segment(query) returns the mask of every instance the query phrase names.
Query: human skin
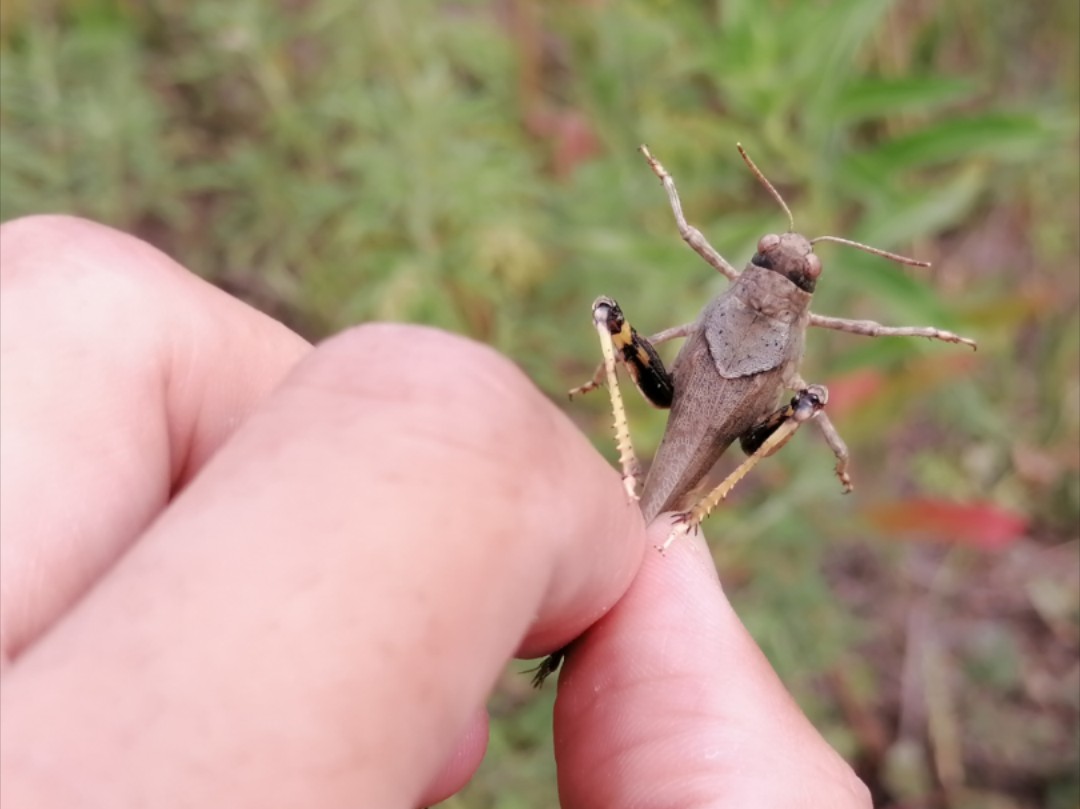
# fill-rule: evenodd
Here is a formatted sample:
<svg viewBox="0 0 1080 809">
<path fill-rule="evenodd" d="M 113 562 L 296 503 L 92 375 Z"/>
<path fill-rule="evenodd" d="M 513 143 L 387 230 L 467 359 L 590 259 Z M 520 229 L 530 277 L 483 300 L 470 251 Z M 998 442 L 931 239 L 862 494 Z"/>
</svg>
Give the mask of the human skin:
<svg viewBox="0 0 1080 809">
<path fill-rule="evenodd" d="M 283 326 L 198 279 L 155 249 L 129 236 L 76 218 L 34 217 L 0 227 L 0 652 L 0 799 L 7 806 L 417 807 L 458 791 L 481 761 L 487 738 L 486 698 L 511 656 L 538 656 L 579 636 L 559 678 L 553 738 L 563 807 L 869 807 L 867 791 L 803 716 L 729 606 L 701 539 L 680 540 L 663 558 L 650 548 L 668 533 L 663 517 L 647 530 L 614 472 L 561 413 L 507 359 L 476 343 L 428 328 L 386 324 L 357 327 L 313 348 Z"/>
</svg>

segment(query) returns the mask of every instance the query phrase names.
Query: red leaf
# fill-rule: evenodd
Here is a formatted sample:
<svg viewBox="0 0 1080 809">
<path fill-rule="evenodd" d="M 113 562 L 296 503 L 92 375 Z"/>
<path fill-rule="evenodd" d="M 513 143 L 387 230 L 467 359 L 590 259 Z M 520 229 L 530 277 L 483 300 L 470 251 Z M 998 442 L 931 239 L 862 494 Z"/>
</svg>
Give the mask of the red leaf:
<svg viewBox="0 0 1080 809">
<path fill-rule="evenodd" d="M 984 550 L 1001 550 L 1026 535 L 1029 520 L 1024 516 L 983 501 L 960 503 L 929 499 L 912 499 L 883 504 L 872 508 L 867 512 L 870 519 L 885 534 L 918 534 L 935 541 L 966 545 Z"/>
<path fill-rule="evenodd" d="M 846 413 L 856 411 L 874 399 L 885 385 L 885 374 L 873 368 L 864 368 L 836 377 L 830 378 L 828 382 L 829 398 L 827 410 L 831 418 L 841 418 Z"/>
<path fill-rule="evenodd" d="M 532 110 L 526 116 L 526 128 L 533 134 L 550 143 L 552 152 L 552 171 L 558 179 L 567 179 L 579 165 L 599 155 L 601 150 L 599 138 L 587 117 L 580 111 L 568 108 L 557 110 Z"/>
<path fill-rule="evenodd" d="M 856 411 L 883 397 L 911 397 L 934 390 L 959 378 L 969 375 L 976 366 L 976 358 L 970 351 L 965 353 L 943 354 L 917 358 L 887 373 L 874 368 L 861 368 L 827 380 L 827 386 L 830 392 L 828 410 L 831 418 L 841 420 L 845 414 Z"/>
</svg>

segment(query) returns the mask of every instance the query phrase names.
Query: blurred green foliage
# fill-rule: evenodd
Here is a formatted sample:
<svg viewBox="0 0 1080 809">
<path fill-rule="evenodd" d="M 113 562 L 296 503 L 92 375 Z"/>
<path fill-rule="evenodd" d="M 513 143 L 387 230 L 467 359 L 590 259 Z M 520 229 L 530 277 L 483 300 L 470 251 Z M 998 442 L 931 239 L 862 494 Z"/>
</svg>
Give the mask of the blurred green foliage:
<svg viewBox="0 0 1080 809">
<path fill-rule="evenodd" d="M 996 0 L 771 0 L 598 2 L 319 0 L 295 3 L 66 0 L 32 4 L 4 2 L 0 48 L 0 218 L 54 210 L 79 214 L 140 234 L 191 268 L 314 338 L 367 319 L 398 319 L 435 324 L 487 341 L 515 358 L 556 400 L 590 373 L 598 354 L 587 308 L 599 292 L 615 295 L 643 333 L 688 320 L 725 284 L 679 241 L 663 192 L 634 149 L 645 141 L 675 176 L 688 216 L 737 267 L 748 258 L 759 235 L 787 225 L 733 151 L 740 140 L 786 197 L 802 233 L 840 235 L 934 260 L 933 272 L 912 271 L 838 246 L 821 247 L 826 272 L 814 305 L 821 313 L 948 328 L 978 338 L 979 353 L 915 340 L 870 340 L 828 333 L 811 335 L 803 376 L 813 381 L 874 383 L 834 418 L 851 446 L 859 490 L 842 500 L 826 448 L 806 435 L 760 470 L 708 527 L 737 608 L 814 721 L 849 757 L 866 763 L 866 743 L 852 735 L 850 711 L 824 683 L 839 670 L 888 726 L 896 717 L 894 655 L 872 656 L 873 641 L 904 627 L 887 609 L 853 610 L 835 576 L 866 552 L 901 594 L 918 588 L 908 574 L 928 557 L 959 579 L 980 569 L 970 552 L 884 542 L 872 506 L 917 495 L 998 508 L 1027 519 L 1026 544 L 1075 547 L 1080 499 L 1080 298 L 1077 5 L 1069 0 L 1028 5 Z M 509 697 L 495 697 L 492 754 L 469 791 L 448 805 L 540 807 L 554 804 L 546 695 Z M 1079 788 L 1066 767 L 998 784 L 972 764 L 969 786 L 993 789 L 1006 806 L 1067 805 Z M 969 663 L 991 695 L 1015 675 L 988 660 L 988 642 L 1022 657 L 1026 648 L 989 631 Z M 610 456 L 605 400 L 600 394 L 570 410 Z M 663 433 L 663 416 L 636 402 L 631 408 L 639 446 L 648 454 Z M 1076 629 L 1075 589 L 1067 584 L 1060 620 Z M 1059 584 L 1039 571 L 1022 582 L 1040 592 Z M 980 805 L 978 794 L 952 792 L 949 805 Z M 1075 708 L 1063 718 L 1075 753 Z M 891 796 L 886 778 L 876 787 L 883 806 Z"/>
</svg>

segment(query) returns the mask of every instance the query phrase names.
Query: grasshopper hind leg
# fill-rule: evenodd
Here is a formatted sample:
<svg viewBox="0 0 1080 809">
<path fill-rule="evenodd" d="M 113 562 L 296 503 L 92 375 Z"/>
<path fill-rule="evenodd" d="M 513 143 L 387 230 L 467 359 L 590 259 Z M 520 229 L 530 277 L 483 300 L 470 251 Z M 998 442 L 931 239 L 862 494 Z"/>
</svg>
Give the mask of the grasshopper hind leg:
<svg viewBox="0 0 1080 809">
<path fill-rule="evenodd" d="M 671 403 L 663 404 L 666 397 L 661 396 L 655 399 L 639 385 L 638 380 L 644 376 L 647 380 L 655 374 L 661 377 L 667 376 L 667 372 L 653 347 L 674 339 L 686 338 L 696 325 L 694 321 L 665 329 L 646 338 L 641 338 L 631 326 L 628 338 L 620 349 L 620 340 L 614 332 L 612 337 L 617 349 L 617 354 L 627 367 L 639 390 L 649 403 L 661 409 L 669 407 Z M 592 378 L 583 384 L 568 391 L 570 398 L 588 393 L 602 386 L 605 380 L 605 366 L 602 361 L 597 367 Z M 647 357 L 651 365 L 647 364 L 642 356 Z M 645 351 L 644 355 L 639 355 L 639 349 Z M 622 317 L 621 308 L 618 312 L 618 317 Z M 604 299 L 614 303 L 612 299 Z M 672 386 L 669 380 L 668 387 Z"/>
<path fill-rule="evenodd" d="M 570 391 L 570 395 L 588 392 L 600 386 L 606 378 L 609 389 L 624 485 L 631 500 L 637 501 L 637 480 L 640 474 L 638 462 L 633 450 L 623 401 L 616 374 L 616 362 L 622 362 L 640 392 L 650 403 L 659 408 L 670 408 L 674 393 L 674 381 L 654 348 L 653 344 L 688 335 L 693 323 L 668 329 L 651 338 L 642 338 L 627 321 L 617 302 L 601 295 L 592 306 L 594 324 L 599 336 L 604 360 L 590 381 Z M 565 646 L 550 655 L 528 672 L 533 674 L 532 685 L 538 689 L 560 666 L 570 646 Z"/>
<path fill-rule="evenodd" d="M 621 360 L 641 394 L 657 408 L 670 408 L 674 394 L 674 382 L 651 342 L 639 336 L 626 319 L 617 301 L 602 295 L 594 303 L 592 308 L 594 325 L 598 333 L 604 358 L 602 370 L 608 384 L 614 421 L 614 427 L 624 483 L 631 500 L 637 500 L 637 481 L 640 474 L 640 467 L 633 449 L 623 399 L 617 380 L 616 363 Z"/>
<path fill-rule="evenodd" d="M 715 488 L 695 504 L 691 510 L 678 515 L 670 533 L 658 550 L 664 552 L 677 538 L 698 530 L 701 523 L 758 462 L 779 450 L 805 421 L 821 419 L 824 415 L 823 411 L 828 401 L 828 389 L 821 385 L 804 385 L 788 404 L 775 411 L 740 438 L 741 447 L 748 453 L 748 457 Z"/>
<path fill-rule="evenodd" d="M 612 324 L 621 312 L 615 302 L 605 298 L 599 298 L 593 305 L 594 324 L 600 337 L 601 346 L 604 357 L 604 369 L 608 385 L 614 423 L 613 422 L 624 486 L 631 501 L 638 501 L 637 480 L 640 475 L 640 466 L 633 448 L 625 408 L 618 383 L 616 369 L 616 359 L 614 341 L 618 335 L 613 337 L 611 333 Z"/>
<path fill-rule="evenodd" d="M 526 674 L 532 674 L 531 683 L 534 688 L 541 689 L 548 677 L 549 677 L 557 671 L 567 653 L 569 646 L 564 646 L 544 659 L 540 664 L 533 668 L 525 671 Z"/>
</svg>

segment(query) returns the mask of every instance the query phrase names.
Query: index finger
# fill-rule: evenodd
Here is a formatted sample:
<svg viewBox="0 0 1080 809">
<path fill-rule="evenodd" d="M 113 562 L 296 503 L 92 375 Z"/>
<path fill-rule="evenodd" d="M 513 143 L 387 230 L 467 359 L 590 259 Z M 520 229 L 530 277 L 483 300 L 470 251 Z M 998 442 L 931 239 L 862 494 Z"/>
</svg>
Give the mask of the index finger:
<svg viewBox="0 0 1080 809">
<path fill-rule="evenodd" d="M 4 383 L 0 388 L 0 483 L 4 507 L 0 511 L 0 661 L 14 659 L 68 609 L 119 557 L 255 406 L 311 348 L 305 341 L 279 323 L 203 281 L 142 240 L 94 223 L 65 216 L 35 216 L 9 222 L 0 227 L 0 359 Z"/>
<path fill-rule="evenodd" d="M 560 646 L 616 602 L 636 572 L 645 545 L 640 511 L 627 500 L 618 476 L 559 411 L 508 360 L 475 343 L 428 329 L 383 325 L 352 330 L 313 351 L 243 425 L 120 563 L 81 604 L 13 666 L 4 686 L 5 738 L 20 740 L 7 751 L 9 767 L 33 779 L 33 788 L 49 792 L 59 783 L 119 784 L 159 798 L 177 785 L 208 802 L 224 782 L 235 805 L 408 806 L 436 775 L 514 651 L 536 652 Z M 44 766 L 32 755 L 48 748 Z"/>
</svg>

